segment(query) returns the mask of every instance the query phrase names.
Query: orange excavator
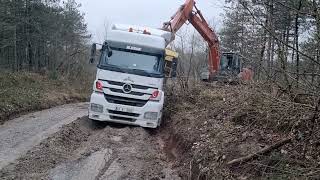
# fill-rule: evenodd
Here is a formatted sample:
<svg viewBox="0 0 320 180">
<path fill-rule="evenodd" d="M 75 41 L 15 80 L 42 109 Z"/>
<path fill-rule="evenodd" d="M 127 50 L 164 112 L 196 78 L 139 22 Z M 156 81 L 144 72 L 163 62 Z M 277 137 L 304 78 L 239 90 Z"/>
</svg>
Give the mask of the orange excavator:
<svg viewBox="0 0 320 180">
<path fill-rule="evenodd" d="M 207 81 L 230 81 L 230 77 L 236 77 L 246 81 L 253 80 L 253 72 L 251 68 L 242 68 L 242 57 L 236 53 L 220 53 L 219 40 L 217 35 L 213 29 L 209 25 L 202 14 L 200 10 L 198 9 L 194 0 L 186 0 L 185 4 L 182 5 L 176 13 L 172 16 L 170 21 L 163 24 L 162 30 L 168 31 L 172 33 L 172 37 L 170 42 L 167 42 L 168 44 L 173 41 L 176 33 L 188 20 L 200 34 L 208 44 L 209 48 L 208 61 L 208 71 L 207 75 L 202 76 L 201 79 Z"/>
</svg>

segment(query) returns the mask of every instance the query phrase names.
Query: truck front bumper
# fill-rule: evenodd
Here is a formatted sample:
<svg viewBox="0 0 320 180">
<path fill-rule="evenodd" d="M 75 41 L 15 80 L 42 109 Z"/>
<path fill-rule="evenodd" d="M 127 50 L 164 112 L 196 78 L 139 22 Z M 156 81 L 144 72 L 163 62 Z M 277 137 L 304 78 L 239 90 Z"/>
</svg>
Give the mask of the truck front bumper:
<svg viewBox="0 0 320 180">
<path fill-rule="evenodd" d="M 100 121 L 112 122 L 131 125 L 135 125 L 143 127 L 152 128 L 157 128 L 161 121 L 163 105 L 163 100 L 159 102 L 149 101 L 142 107 L 129 106 L 125 105 L 110 103 L 106 100 L 103 93 L 93 92 L 91 98 L 89 108 L 89 119 Z"/>
</svg>

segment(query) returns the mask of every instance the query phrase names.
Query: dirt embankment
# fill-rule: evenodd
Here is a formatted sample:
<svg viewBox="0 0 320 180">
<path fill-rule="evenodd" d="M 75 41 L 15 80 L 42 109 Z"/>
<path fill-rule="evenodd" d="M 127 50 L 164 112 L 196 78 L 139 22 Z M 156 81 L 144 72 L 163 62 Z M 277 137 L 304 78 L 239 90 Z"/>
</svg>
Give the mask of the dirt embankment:
<svg viewBox="0 0 320 180">
<path fill-rule="evenodd" d="M 175 166 L 179 169 L 180 175 L 186 179 L 284 179 L 305 179 L 320 178 L 319 163 L 320 158 L 319 151 L 320 125 L 318 121 L 320 112 L 316 110 L 316 104 L 292 102 L 290 98 L 282 94 L 273 94 L 267 91 L 268 87 L 256 85 L 238 86 L 218 86 L 204 84 L 194 86 L 188 90 L 180 91 L 176 88 L 168 95 L 165 112 L 166 120 L 162 133 L 167 144 L 168 155 L 173 157 Z M 275 148 L 269 148 L 286 139 L 285 144 Z M 249 157 L 246 161 L 233 162 L 236 158 Z"/>
<path fill-rule="evenodd" d="M 83 84 L 71 83 L 67 80 L 62 78 L 52 78 L 47 75 L 42 75 L 34 73 L 20 72 L 18 73 L 0 73 L 0 124 L 7 120 L 20 114 L 38 110 L 45 109 L 55 106 L 70 103 L 87 101 L 89 96 L 89 92 L 92 86 L 88 84 Z"/>
</svg>

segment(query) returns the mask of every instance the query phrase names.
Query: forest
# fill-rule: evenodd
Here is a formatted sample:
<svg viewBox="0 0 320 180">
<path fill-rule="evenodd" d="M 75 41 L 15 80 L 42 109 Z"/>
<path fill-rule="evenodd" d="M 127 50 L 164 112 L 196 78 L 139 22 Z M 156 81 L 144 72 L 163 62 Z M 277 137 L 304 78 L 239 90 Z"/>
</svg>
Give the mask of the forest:
<svg viewBox="0 0 320 180">
<path fill-rule="evenodd" d="M 1 0 L 0 11 L 0 69 L 5 69 L 15 72 L 23 70 L 37 72 L 46 71 L 57 72 L 69 75 L 70 73 L 77 74 L 83 70 L 83 66 L 81 62 L 85 61 L 87 50 L 87 44 L 90 36 L 87 30 L 87 25 L 84 20 L 84 14 L 79 11 L 80 5 L 73 0 L 62 1 L 54 0 Z"/>
<path fill-rule="evenodd" d="M 320 25 L 320 1 L 314 0 L 285 0 L 255 1 L 242 1 L 233 2 L 229 9 L 227 10 L 223 28 L 220 33 L 221 38 L 224 49 L 230 51 L 234 50 L 241 53 L 254 67 L 257 80 L 269 80 L 279 85 L 283 91 L 289 92 L 296 88 L 300 89 L 309 93 L 315 93 L 319 92 L 320 84 Z"/>
<path fill-rule="evenodd" d="M 320 1 L 314 0 L 272 0 L 268 1 L 260 0 L 227 0 L 224 7 L 225 11 L 223 19 L 222 27 L 217 27 L 214 16 L 210 24 L 215 29 L 219 29 L 218 33 L 220 40 L 220 44 L 221 52 L 237 52 L 245 58 L 245 66 L 249 66 L 253 67 L 255 74 L 255 81 L 264 82 L 270 82 L 274 84 L 284 92 L 290 92 L 298 91 L 303 94 L 310 94 L 314 95 L 318 93 L 320 89 Z M 207 47 L 205 43 L 197 32 L 184 29 L 179 34 L 174 46 L 180 53 L 184 61 L 180 65 L 182 76 L 190 76 L 199 77 L 203 68 L 207 62 Z"/>
<path fill-rule="evenodd" d="M 62 104 L 88 100 L 88 94 L 91 90 L 92 79 L 93 75 L 92 66 L 88 66 L 88 43 L 90 39 L 83 13 L 79 11 L 80 4 L 73 0 L 62 1 L 56 0 L 0 0 L 0 122 L 9 118 L 19 113 L 43 109 Z"/>
</svg>

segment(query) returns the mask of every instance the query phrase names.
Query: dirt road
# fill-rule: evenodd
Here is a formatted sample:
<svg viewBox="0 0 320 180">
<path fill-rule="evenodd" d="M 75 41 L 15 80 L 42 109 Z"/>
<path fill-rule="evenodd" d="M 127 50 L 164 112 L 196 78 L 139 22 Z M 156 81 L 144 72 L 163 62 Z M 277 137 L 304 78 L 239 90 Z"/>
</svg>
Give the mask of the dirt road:
<svg viewBox="0 0 320 180">
<path fill-rule="evenodd" d="M 29 114 L 19 118 L 9 121 L 0 127 L 0 179 L 54 179 L 58 180 L 71 179 L 84 179 L 82 180 L 98 179 L 180 179 L 177 173 L 171 168 L 171 164 L 164 153 L 161 146 L 159 137 L 155 131 L 142 128 L 136 127 L 103 123 L 93 123 L 86 118 L 87 110 L 87 103 L 67 105 L 43 111 Z"/>
</svg>

